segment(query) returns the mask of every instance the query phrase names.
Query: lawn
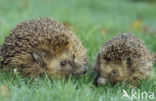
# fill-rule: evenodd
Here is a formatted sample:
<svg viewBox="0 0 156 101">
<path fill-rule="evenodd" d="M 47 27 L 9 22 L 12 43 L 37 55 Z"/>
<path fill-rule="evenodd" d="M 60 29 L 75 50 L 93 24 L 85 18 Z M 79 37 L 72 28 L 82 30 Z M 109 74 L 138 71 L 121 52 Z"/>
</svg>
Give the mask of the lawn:
<svg viewBox="0 0 156 101">
<path fill-rule="evenodd" d="M 143 100 L 147 101 L 148 99 L 140 97 L 142 92 L 146 92 L 150 96 L 152 91 L 154 95 L 153 101 L 156 101 L 156 78 L 143 80 L 139 82 L 138 86 L 130 89 L 130 85 L 126 83 L 119 83 L 113 86 L 112 85 L 108 85 L 100 87 L 95 87 L 93 84 L 94 76 L 90 74 L 93 65 L 98 51 L 103 44 L 118 33 L 130 32 L 136 35 L 139 39 L 143 40 L 149 49 L 152 55 L 156 50 L 156 4 L 155 0 L 145 0 L 141 1 L 129 0 L 0 0 L 0 46 L 4 41 L 5 37 L 9 34 L 11 29 L 21 22 L 24 21 L 40 17 L 49 17 L 58 20 L 58 21 L 67 25 L 72 29 L 79 38 L 87 49 L 87 53 L 89 62 L 89 70 L 87 74 L 79 78 L 73 77 L 68 80 L 61 79 L 63 80 L 56 81 L 51 78 L 48 78 L 45 74 L 45 78 L 37 78 L 36 80 L 32 81 L 29 79 L 22 77 L 17 74 L 11 73 L 5 73 L 2 69 L 0 72 L 0 101 L 132 101 L 127 97 L 123 97 L 123 88 L 131 96 L 133 91 L 137 91 L 136 95 L 138 97 L 134 100 Z M 156 66 L 154 64 L 153 69 L 156 74 Z"/>
</svg>

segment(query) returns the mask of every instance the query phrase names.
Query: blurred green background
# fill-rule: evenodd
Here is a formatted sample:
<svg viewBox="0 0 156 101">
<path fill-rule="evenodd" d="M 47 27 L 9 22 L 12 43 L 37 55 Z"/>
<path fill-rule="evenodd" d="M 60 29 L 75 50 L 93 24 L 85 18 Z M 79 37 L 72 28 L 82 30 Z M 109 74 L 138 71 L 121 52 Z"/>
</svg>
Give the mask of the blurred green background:
<svg viewBox="0 0 156 101">
<path fill-rule="evenodd" d="M 4 42 L 5 37 L 10 33 L 11 29 L 21 22 L 40 17 L 49 17 L 57 20 L 62 23 L 71 28 L 80 39 L 85 47 L 87 48 L 88 56 L 89 61 L 91 66 L 93 64 L 99 49 L 102 47 L 105 42 L 114 36 L 118 33 L 130 32 L 136 35 L 139 39 L 143 40 L 153 55 L 156 51 L 156 0 L 0 0 L 0 45 Z M 123 84 L 116 85 L 113 87 L 109 85 L 107 86 L 95 88 L 88 74 L 80 79 L 73 79 L 68 81 L 64 83 L 63 80 L 53 83 L 48 79 L 40 79 L 32 83 L 30 83 L 27 79 L 20 77 L 14 78 L 12 74 L 8 74 L 0 71 L 0 100 L 7 101 L 44 101 L 42 100 L 51 101 L 100 101 L 115 101 L 124 100 L 126 101 L 130 99 L 122 98 L 122 89 L 126 89 L 130 94 L 131 90 L 128 84 L 123 83 Z M 141 82 L 137 89 L 139 89 L 142 91 L 147 91 L 156 92 L 156 80 L 154 75 L 154 79 L 150 80 L 145 80 Z M 155 72 L 155 65 L 153 69 Z M 3 95 L 4 91 L 7 93 Z"/>
</svg>

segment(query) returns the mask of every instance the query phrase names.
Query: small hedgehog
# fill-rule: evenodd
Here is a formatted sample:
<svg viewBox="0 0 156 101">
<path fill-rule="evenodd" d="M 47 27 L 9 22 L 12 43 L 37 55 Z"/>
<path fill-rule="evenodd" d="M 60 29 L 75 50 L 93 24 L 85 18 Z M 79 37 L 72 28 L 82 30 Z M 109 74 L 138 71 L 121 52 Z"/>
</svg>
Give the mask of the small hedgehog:
<svg viewBox="0 0 156 101">
<path fill-rule="evenodd" d="M 106 42 L 103 47 L 100 51 L 97 57 L 96 62 L 94 66 L 94 70 L 97 74 L 97 78 L 95 80 L 95 84 L 98 85 L 103 85 L 108 83 L 115 84 L 118 82 L 122 81 L 131 82 L 134 87 L 137 83 L 137 81 L 147 77 L 151 77 L 152 75 L 152 61 L 153 63 L 152 57 L 149 51 L 142 41 L 136 38 L 134 35 L 130 34 L 119 34 L 119 35 Z"/>
<path fill-rule="evenodd" d="M 16 68 L 18 72 L 23 74 L 27 77 L 34 77 L 41 74 L 45 73 L 49 76 L 53 76 L 57 78 L 61 78 L 62 76 L 69 77 L 69 75 L 73 75 L 74 74 L 78 75 L 82 74 L 86 72 L 87 59 L 86 58 L 86 50 L 80 41 L 74 34 L 73 32 L 72 32 L 62 24 L 61 24 L 56 21 L 49 18 L 42 18 L 35 20 L 31 20 L 27 22 L 24 22 L 16 26 L 5 40 L 5 42 L 1 47 L 1 55 L 2 59 L 0 65 L 0 67 L 5 69 L 8 70 L 14 69 Z"/>
</svg>

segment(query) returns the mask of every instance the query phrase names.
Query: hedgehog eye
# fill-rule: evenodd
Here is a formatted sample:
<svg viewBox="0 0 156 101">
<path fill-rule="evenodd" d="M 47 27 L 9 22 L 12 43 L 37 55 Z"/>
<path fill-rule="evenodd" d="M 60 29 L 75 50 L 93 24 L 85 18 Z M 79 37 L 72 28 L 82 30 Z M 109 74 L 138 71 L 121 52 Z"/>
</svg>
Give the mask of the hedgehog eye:
<svg viewBox="0 0 156 101">
<path fill-rule="evenodd" d="M 66 61 L 62 61 L 60 64 L 61 67 L 64 67 L 66 65 Z"/>
<path fill-rule="evenodd" d="M 113 70 L 112 73 L 116 75 L 118 72 L 117 70 Z"/>
</svg>

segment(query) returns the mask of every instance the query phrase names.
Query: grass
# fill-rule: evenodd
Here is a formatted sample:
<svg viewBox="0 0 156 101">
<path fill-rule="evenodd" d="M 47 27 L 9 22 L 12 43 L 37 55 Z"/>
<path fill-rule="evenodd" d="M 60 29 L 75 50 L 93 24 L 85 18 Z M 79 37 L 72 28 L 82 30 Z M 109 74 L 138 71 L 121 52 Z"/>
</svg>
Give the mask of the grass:
<svg viewBox="0 0 156 101">
<path fill-rule="evenodd" d="M 156 30 L 156 18 L 155 20 L 156 14 L 155 12 L 156 8 L 156 2 L 149 2 L 146 0 L 137 2 L 130 0 L 67 0 L 5 0 L 0 0 L 0 45 L 4 42 L 5 37 L 9 34 L 10 30 L 22 21 L 40 17 L 48 17 L 56 19 L 63 23 L 70 24 L 71 28 L 80 39 L 83 43 L 83 45 L 87 48 L 88 58 L 90 65 L 90 71 L 93 64 L 99 49 L 101 48 L 106 41 L 114 36 L 118 33 L 131 32 L 144 41 L 147 46 L 150 50 L 152 54 L 156 51 L 156 34 L 155 36 Z M 53 80 L 46 77 L 46 75 L 44 79 L 38 78 L 32 82 L 28 79 L 12 73 L 6 73 L 0 70 L 0 101 L 120 101 L 126 101 L 131 100 L 125 97 L 122 97 L 124 88 L 130 96 L 132 91 L 132 90 L 127 83 L 120 83 L 113 86 L 109 85 L 100 87 L 95 87 L 93 84 L 93 79 L 92 75 L 88 73 L 80 78 L 72 78 L 68 80 L 61 79 L 63 80 L 57 81 Z M 140 81 L 139 85 L 133 89 L 139 92 L 154 92 L 156 101 L 156 78 L 154 77 L 153 79 Z M 156 67 L 154 64 L 153 69 L 156 73 Z M 148 100 L 144 99 L 140 99 L 143 100 Z"/>
</svg>

